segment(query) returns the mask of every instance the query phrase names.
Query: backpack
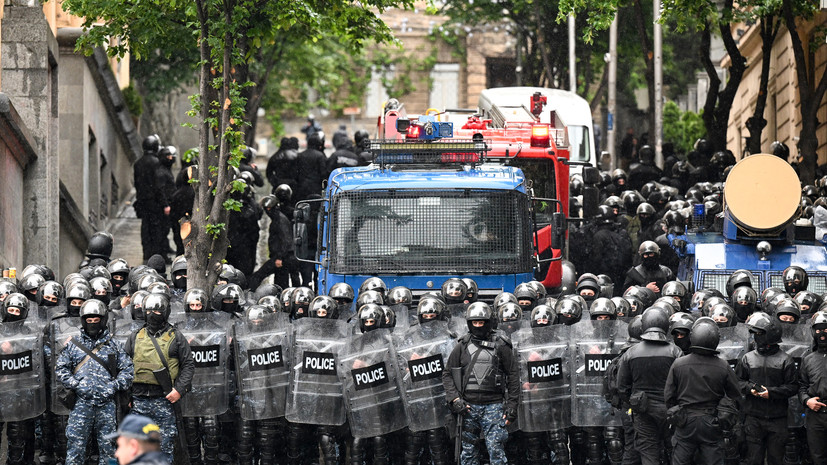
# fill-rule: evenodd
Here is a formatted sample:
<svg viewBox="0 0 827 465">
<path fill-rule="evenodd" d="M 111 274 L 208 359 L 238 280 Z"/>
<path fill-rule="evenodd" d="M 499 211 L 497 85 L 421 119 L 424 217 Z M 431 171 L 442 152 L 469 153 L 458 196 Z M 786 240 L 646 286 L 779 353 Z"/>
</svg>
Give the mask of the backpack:
<svg viewBox="0 0 827 465">
<path fill-rule="evenodd" d="M 625 351 L 623 351 L 610 362 L 604 374 L 602 393 L 605 400 L 615 408 L 620 409 L 621 407 L 621 400 L 617 384 L 619 368 L 619 359 Z"/>
</svg>

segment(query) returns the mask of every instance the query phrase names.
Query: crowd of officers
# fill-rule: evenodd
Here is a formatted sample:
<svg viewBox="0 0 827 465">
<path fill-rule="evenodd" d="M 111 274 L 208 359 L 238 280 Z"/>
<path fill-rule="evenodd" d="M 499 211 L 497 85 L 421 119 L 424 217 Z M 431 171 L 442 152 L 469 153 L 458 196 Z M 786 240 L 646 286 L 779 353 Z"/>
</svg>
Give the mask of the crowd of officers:
<svg viewBox="0 0 827 465">
<path fill-rule="evenodd" d="M 408 288 L 387 288 L 380 278 L 368 278 L 356 292 L 344 282 L 334 285 L 326 297 L 304 287 L 282 289 L 270 283 L 250 290 L 243 273 L 227 265 L 213 290 L 186 289 L 186 261 L 176 258 L 167 277 L 165 265 L 129 267 L 123 260 L 94 256 L 87 264 L 58 283 L 47 266 L 29 265 L 18 278 L 0 280 L 3 334 L 42 342 L 46 384 L 50 405 L 27 405 L 30 416 L 6 417 L 9 463 L 33 463 L 36 449 L 41 463 L 105 463 L 114 453 L 112 438 L 118 417 L 130 411 L 152 419 L 160 428 L 160 450 L 171 463 L 175 454 L 184 454 L 190 463 L 303 464 L 321 461 L 333 465 L 349 458 L 352 464 L 486 463 L 568 464 L 640 463 L 708 464 L 827 463 L 825 402 L 827 391 L 827 312 L 823 297 L 808 291 L 806 271 L 794 266 L 784 271 L 784 288 L 769 288 L 758 298 L 747 270 L 734 273 L 727 282 L 728 297 L 713 288 L 690 293 L 685 283 L 669 280 L 658 292 L 644 285 L 628 287 L 620 297 L 590 273 L 581 275 L 574 292 L 550 295 L 539 281 L 519 284 L 513 293 L 500 293 L 492 304 L 477 300 L 478 289 L 471 279 L 450 278 L 439 290 L 420 296 L 416 304 Z M 370 418 L 381 433 L 367 438 L 352 411 L 357 400 L 343 387 L 350 423 L 327 422 L 324 412 L 290 411 L 292 393 L 276 398 L 286 403 L 274 417 L 252 419 L 239 414 L 248 373 L 231 368 L 242 359 L 227 358 L 226 408 L 211 416 L 215 400 L 192 383 L 202 368 L 192 357 L 198 343 L 189 325 L 196 314 L 209 315 L 230 348 L 239 327 L 270 321 L 282 332 L 294 326 L 293 357 L 300 357 L 302 332 L 314 326 L 313 319 L 338 320 L 346 346 L 372 330 L 382 330 L 383 352 L 405 354 L 412 337 L 417 344 L 442 338 L 449 342 L 441 354 L 441 377 L 432 398 L 436 423 L 424 430 L 416 426 L 408 400 L 417 387 L 400 382 L 397 394 L 402 419 Z M 561 421 L 549 419 L 530 424 L 520 403 L 535 394 L 544 381 L 527 377 L 525 367 L 542 360 L 526 344 L 565 333 L 564 348 L 593 340 L 586 354 L 610 354 L 611 363 L 601 369 L 600 403 L 575 406 L 580 382 L 576 348 L 564 363 L 566 376 L 546 381 L 572 387 L 553 407 L 567 413 Z M 389 359 L 382 365 L 405 380 L 407 366 Z M 194 396 L 186 416 L 175 408 L 188 396 Z M 18 388 L 11 370 L 0 386 Z M 10 338 L 1 346 L 5 355 L 16 353 Z M 340 370 L 338 377 L 345 387 L 350 376 Z M 97 243 L 112 239 L 100 232 Z M 610 332 L 586 333 L 605 326 Z M 450 438 L 458 438 L 456 456 Z M 429 355 L 421 351 L 410 362 Z M 6 404 L 0 413 L 15 412 Z M 378 397 L 370 403 L 391 402 Z"/>
</svg>

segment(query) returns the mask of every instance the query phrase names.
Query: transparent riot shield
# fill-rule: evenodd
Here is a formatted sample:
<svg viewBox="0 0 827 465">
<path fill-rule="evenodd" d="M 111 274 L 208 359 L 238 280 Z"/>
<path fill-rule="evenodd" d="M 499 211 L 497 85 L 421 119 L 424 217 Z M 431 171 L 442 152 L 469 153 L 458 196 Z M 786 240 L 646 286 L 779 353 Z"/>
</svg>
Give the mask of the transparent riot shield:
<svg viewBox="0 0 827 465">
<path fill-rule="evenodd" d="M 241 418 L 245 420 L 260 420 L 284 417 L 289 383 L 292 327 L 284 314 L 273 314 L 260 321 L 239 320 L 234 326 L 233 342 L 235 349 L 235 360 L 239 398 L 239 409 Z"/>
<path fill-rule="evenodd" d="M 290 386 L 286 411 L 287 420 L 294 423 L 321 425 L 342 425 L 346 420 L 346 413 L 342 390 L 342 382 L 337 370 L 337 364 L 345 345 L 349 339 L 350 329 L 345 321 L 303 318 L 293 322 L 293 350 L 290 377 Z"/>
<path fill-rule="evenodd" d="M 804 357 L 811 352 L 813 343 L 813 338 L 811 334 L 809 324 L 790 324 L 782 323 L 782 341 L 779 347 L 794 359 L 797 372 Z M 805 427 L 805 407 L 799 400 L 798 396 L 795 395 L 789 398 L 788 419 L 788 427 L 793 428 Z"/>
<path fill-rule="evenodd" d="M 740 323 L 733 327 L 728 327 L 720 328 L 720 338 L 717 350 L 719 353 L 719 357 L 727 361 L 731 369 L 733 370 L 742 356 L 748 352 L 749 338 L 749 332 L 746 325 Z"/>
<path fill-rule="evenodd" d="M 551 325 L 537 328 L 524 328 L 512 334 L 512 342 L 518 357 L 521 383 L 520 398 L 518 409 L 519 424 L 522 431 L 529 432 L 551 431 L 565 428 L 571 425 L 571 385 L 570 326 L 560 325 Z"/>
<path fill-rule="evenodd" d="M 396 351 L 409 429 L 415 432 L 445 427 L 447 418 L 450 413 L 447 407 L 446 398 L 442 377 L 450 353 L 456 343 L 456 339 L 449 330 L 447 321 L 434 321 L 414 326 L 398 338 Z"/>
<path fill-rule="evenodd" d="M 458 337 L 460 337 L 468 332 L 467 320 L 463 317 L 456 316 L 458 317 L 451 317 L 448 321 L 448 326 L 450 331 Z"/>
<path fill-rule="evenodd" d="M 339 369 L 343 384 L 350 429 L 354 438 L 367 438 L 379 436 L 404 428 L 408 424 L 399 384 L 399 379 L 396 356 L 390 333 L 386 328 L 357 335 L 350 340 L 339 364 Z"/>
<path fill-rule="evenodd" d="M 183 300 L 183 295 L 173 295 L 170 299 L 170 314 L 168 318 L 168 323 L 175 325 L 185 320 L 187 315 L 185 311 L 185 306 Z"/>
<path fill-rule="evenodd" d="M 145 322 L 142 320 L 133 320 L 131 316 L 128 314 L 123 316 L 123 318 L 111 320 L 108 323 L 109 329 L 112 335 L 113 339 L 124 345 L 131 334 L 144 326 Z"/>
<path fill-rule="evenodd" d="M 11 323 L 0 323 L 0 374 L 0 422 L 21 421 L 37 417 L 45 411 L 47 404 L 47 399 L 43 347 L 43 333 L 41 329 L 40 321 L 22 321 Z"/>
<path fill-rule="evenodd" d="M 195 366 L 191 392 L 181 398 L 181 408 L 184 417 L 193 417 L 221 415 L 227 411 L 229 406 L 228 332 L 231 324 L 230 315 L 222 312 L 187 313 L 187 318 L 176 326 L 176 330 L 182 333 L 190 345 Z"/>
<path fill-rule="evenodd" d="M 628 336 L 626 323 L 618 320 L 606 321 L 583 320 L 571 327 L 571 344 L 570 357 L 575 378 L 571 388 L 572 402 L 572 425 L 586 427 L 621 426 L 621 414 L 605 400 L 603 393 L 603 378 L 610 362 L 617 357 Z"/>
<path fill-rule="evenodd" d="M 51 381 L 51 400 L 50 409 L 55 415 L 67 416 L 70 412 L 58 398 L 58 387 L 60 383 L 56 381 L 55 368 L 58 355 L 63 350 L 73 337 L 79 337 L 81 332 L 81 326 L 79 317 L 70 317 L 66 316 L 52 320 L 50 334 L 51 338 L 50 345 L 51 354 L 50 359 Z"/>
</svg>

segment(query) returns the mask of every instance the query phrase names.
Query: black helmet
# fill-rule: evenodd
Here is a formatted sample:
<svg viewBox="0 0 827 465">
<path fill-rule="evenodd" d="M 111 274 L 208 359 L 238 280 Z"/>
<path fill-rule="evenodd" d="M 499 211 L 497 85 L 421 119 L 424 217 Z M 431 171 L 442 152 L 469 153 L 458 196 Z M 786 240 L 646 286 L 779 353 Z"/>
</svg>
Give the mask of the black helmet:
<svg viewBox="0 0 827 465">
<path fill-rule="evenodd" d="M 384 314 L 384 318 L 381 327 L 384 328 L 394 328 L 396 325 L 396 314 L 393 309 L 388 306 L 380 306 Z"/>
<path fill-rule="evenodd" d="M 750 331 L 753 335 L 758 348 L 781 343 L 782 331 L 779 322 L 774 318 L 763 312 L 755 312 L 747 319 L 746 324 Z"/>
<path fill-rule="evenodd" d="M 356 309 L 360 308 L 365 305 L 372 303 L 378 305 L 384 305 L 384 298 L 381 292 L 373 290 L 360 291 L 359 296 L 356 301 Z"/>
<path fill-rule="evenodd" d="M 374 304 L 368 304 L 361 307 L 358 312 L 359 327 L 362 333 L 363 333 L 373 330 L 380 329 L 384 323 L 385 318 L 385 314 L 380 305 Z"/>
<path fill-rule="evenodd" d="M 589 313 L 592 320 L 597 320 L 602 316 L 607 317 L 611 320 L 615 320 L 617 317 L 617 312 L 615 304 L 609 298 L 601 297 L 594 300 L 591 305 Z"/>
<path fill-rule="evenodd" d="M 650 163 L 654 161 L 655 154 L 654 150 L 651 146 L 647 145 L 643 145 L 639 150 L 638 154 L 641 161 L 643 162 Z"/>
<path fill-rule="evenodd" d="M 266 283 L 262 283 L 257 288 L 254 293 L 254 299 L 259 299 L 265 296 L 279 296 L 282 290 L 280 286 L 276 284 Z"/>
<path fill-rule="evenodd" d="M 640 205 L 646 201 L 641 194 L 637 191 L 624 191 L 621 195 L 621 199 L 623 200 L 624 206 L 625 211 L 629 214 L 636 214 L 639 212 L 637 210 Z"/>
<path fill-rule="evenodd" d="M 785 291 L 783 289 L 776 287 L 769 287 L 764 289 L 761 294 L 760 299 L 760 305 L 764 312 L 769 314 L 773 314 L 774 312 L 768 310 L 768 305 L 776 296 L 781 294 L 785 294 Z"/>
<path fill-rule="evenodd" d="M 670 323 L 669 332 L 673 335 L 676 330 L 684 330 L 687 334 L 690 332 L 695 320 L 690 314 L 682 312 L 673 314 L 670 318 Z"/>
<path fill-rule="evenodd" d="M 218 286 L 214 289 L 211 298 L 211 306 L 214 311 L 222 311 L 230 314 L 234 314 L 238 313 L 244 303 L 244 296 L 243 291 L 239 285 L 232 283 L 227 283 Z"/>
<path fill-rule="evenodd" d="M 19 283 L 18 287 L 22 292 L 25 295 L 31 300 L 33 301 L 35 300 L 37 291 L 40 286 L 41 285 L 46 282 L 45 278 L 39 274 L 30 274 L 22 279 Z"/>
<path fill-rule="evenodd" d="M 108 312 L 107 306 L 103 302 L 93 299 L 85 302 L 80 309 L 79 313 L 81 321 L 81 326 L 85 333 L 94 339 L 98 337 L 106 328 Z M 86 319 L 90 317 L 96 317 L 101 319 L 98 323 L 89 323 Z"/>
<path fill-rule="evenodd" d="M 700 313 L 704 316 L 711 316 L 711 312 L 713 307 L 720 304 L 726 304 L 725 298 L 716 296 L 711 296 L 706 299 Z"/>
<path fill-rule="evenodd" d="M 89 285 L 92 291 L 92 298 L 100 301 L 108 305 L 113 293 L 113 288 L 110 280 L 102 277 L 96 277 L 89 280 Z"/>
<path fill-rule="evenodd" d="M 616 221 L 617 216 L 611 206 L 605 205 L 600 205 L 597 210 L 597 212 L 594 219 L 597 224 L 610 224 Z"/>
<path fill-rule="evenodd" d="M 333 285 L 328 293 L 328 295 L 338 301 L 346 303 L 352 303 L 355 297 L 354 290 L 349 284 L 342 282 Z"/>
<path fill-rule="evenodd" d="M 148 136 L 143 140 L 142 144 L 142 148 L 145 153 L 157 154 L 160 148 L 161 142 L 160 138 L 157 134 L 153 134 Z"/>
<path fill-rule="evenodd" d="M 87 251 L 87 255 L 90 259 L 95 258 L 101 258 L 109 261 L 113 249 L 114 239 L 110 233 L 105 231 L 98 231 L 92 235 L 88 244 Z"/>
<path fill-rule="evenodd" d="M 461 303 L 465 300 L 467 292 L 467 285 L 459 278 L 449 278 L 441 285 L 441 290 L 443 298 L 448 304 Z"/>
<path fill-rule="evenodd" d="M 423 297 L 419 302 L 417 308 L 417 317 L 420 323 L 420 324 L 428 321 L 432 321 L 444 319 L 445 313 L 445 304 L 442 300 L 431 297 Z M 431 317 L 426 317 L 426 315 L 435 315 Z"/>
<path fill-rule="evenodd" d="M 487 338 L 494 329 L 493 324 L 494 313 L 489 305 L 483 302 L 475 302 L 468 305 L 465 315 L 470 334 L 475 337 L 480 338 Z M 483 325 L 480 327 L 474 326 L 474 322 L 483 320 Z"/>
<path fill-rule="evenodd" d="M 801 307 L 801 314 L 813 314 L 820 307 L 823 301 L 822 297 L 812 291 L 802 290 L 793 298 L 798 302 Z"/>
<path fill-rule="evenodd" d="M 645 241 L 640 244 L 638 251 L 638 254 L 642 256 L 643 254 L 650 253 L 654 253 L 656 257 L 660 255 L 660 247 L 653 241 Z"/>
<path fill-rule="evenodd" d="M 770 146 L 770 153 L 781 158 L 785 161 L 788 161 L 790 152 L 788 147 L 785 143 L 778 141 L 774 141 Z"/>
<path fill-rule="evenodd" d="M 332 297 L 322 295 L 316 297 L 311 303 L 308 310 L 308 313 L 311 318 L 318 318 L 337 319 L 339 316 L 338 305 Z"/>
<path fill-rule="evenodd" d="M 288 184 L 279 184 L 274 191 L 274 195 L 277 200 L 283 203 L 291 200 L 293 194 L 292 189 Z"/>
<path fill-rule="evenodd" d="M 583 304 L 581 300 L 573 297 L 574 296 L 566 296 L 558 301 L 555 307 L 555 311 L 558 316 L 558 320 L 562 323 L 567 325 L 571 325 L 579 322 L 582 317 L 583 311 Z"/>
<path fill-rule="evenodd" d="M 796 266 L 790 266 L 784 270 L 782 277 L 785 289 L 788 294 L 792 296 L 797 294 L 799 292 L 808 288 L 808 276 L 806 272 L 803 268 Z"/>
<path fill-rule="evenodd" d="M 360 296 L 364 292 L 370 290 L 376 291 L 380 293 L 384 296 L 387 292 L 388 288 L 383 280 L 377 277 L 371 277 L 363 281 L 359 289 Z"/>
<path fill-rule="evenodd" d="M 253 304 L 248 307 L 244 313 L 246 320 L 252 322 L 260 321 L 275 313 L 272 309 L 266 306 L 257 304 Z"/>
<path fill-rule="evenodd" d="M 751 287 L 745 286 L 735 287 L 734 291 L 730 297 L 730 301 L 733 308 L 739 321 L 746 321 L 750 314 L 754 313 L 756 311 L 757 303 L 757 292 Z"/>
<path fill-rule="evenodd" d="M 690 340 L 691 344 L 690 348 L 693 352 L 705 354 L 717 354 L 717 347 L 720 340 L 720 330 L 718 324 L 712 319 L 708 317 L 700 317 L 693 325 L 690 334 Z"/>
<path fill-rule="evenodd" d="M 355 146 L 363 149 L 367 149 L 366 143 L 369 142 L 369 132 L 363 129 L 359 129 L 354 134 L 354 140 Z"/>
<path fill-rule="evenodd" d="M 26 296 L 20 293 L 11 293 L 3 302 L 2 313 L 2 322 L 10 322 L 23 320 L 27 318 L 29 311 L 30 301 Z M 16 315 L 8 310 L 15 307 L 19 311 L 19 315 Z"/>
<path fill-rule="evenodd" d="M 688 303 L 687 297 L 688 291 L 685 285 L 679 281 L 672 281 L 665 283 L 661 291 L 662 295 L 674 298 L 680 305 L 682 310 L 686 310 Z"/>
<path fill-rule="evenodd" d="M 279 297 L 282 304 L 282 308 L 285 313 L 292 314 L 292 293 L 297 288 L 293 287 L 290 287 L 283 289 Z"/>
<path fill-rule="evenodd" d="M 542 304 L 536 306 L 532 311 L 530 317 L 531 323 L 531 327 L 538 327 L 543 326 L 552 325 L 556 323 L 557 315 L 551 307 L 547 305 Z M 546 322 L 542 324 L 538 322 L 541 320 L 545 320 Z"/>
<path fill-rule="evenodd" d="M 639 341 L 643 331 L 642 320 L 642 315 L 638 315 L 630 319 L 627 329 L 629 340 L 634 341 Z"/>
<path fill-rule="evenodd" d="M 812 320 L 811 333 L 815 340 L 814 341 L 817 345 L 817 337 L 816 330 L 821 330 L 822 332 L 827 329 L 827 312 L 823 311 L 818 311 L 813 315 Z"/>
<path fill-rule="evenodd" d="M 142 303 L 142 306 L 144 313 L 154 312 L 158 312 L 166 318 L 168 318 L 170 313 L 170 308 L 169 299 L 164 294 L 148 294 Z"/>
<path fill-rule="evenodd" d="M 91 288 L 89 287 L 88 283 L 78 282 L 71 285 L 66 291 L 66 295 L 67 301 L 78 299 L 85 301 L 91 298 L 92 296 Z"/>
<path fill-rule="evenodd" d="M 690 302 L 689 308 L 692 312 L 699 313 L 701 312 L 707 298 L 717 295 L 722 296 L 719 291 L 711 289 L 700 289 L 694 293 Z"/>
<path fill-rule="evenodd" d="M 469 278 L 462 278 L 462 281 L 466 284 L 467 290 L 466 295 L 466 299 L 469 303 L 474 302 L 478 299 L 479 289 L 477 283 L 473 279 Z M 545 294 L 545 289 L 543 286 L 543 294 Z M 539 284 L 542 286 L 542 284 L 538 283 Z"/>
<path fill-rule="evenodd" d="M 273 313 L 279 313 L 283 311 L 283 306 L 281 301 L 278 296 L 270 295 L 264 295 L 257 300 L 257 305 L 266 307 Z"/>
<path fill-rule="evenodd" d="M 55 281 L 46 281 L 38 288 L 36 300 L 36 304 L 43 306 L 56 306 L 64 297 L 64 289 L 62 285 Z"/>
<path fill-rule="evenodd" d="M 207 312 L 212 310 L 207 293 L 203 290 L 198 288 L 192 288 L 185 293 L 183 299 L 184 309 L 186 313 L 193 312 Z"/>
<path fill-rule="evenodd" d="M 493 304 L 494 309 L 498 308 L 505 303 L 510 302 L 517 303 L 518 301 L 515 295 L 508 292 L 502 292 L 495 297 Z"/>
<path fill-rule="evenodd" d="M 413 300 L 412 292 L 407 287 L 401 286 L 397 286 L 389 290 L 388 295 L 388 304 L 393 305 L 399 304 L 410 305 L 412 304 Z"/>
<path fill-rule="evenodd" d="M 28 265 L 19 276 L 20 279 L 24 278 L 30 274 L 38 274 L 42 276 L 45 280 L 55 280 L 55 275 L 53 271 L 48 267 L 44 265 L 34 264 L 36 265 Z"/>
<path fill-rule="evenodd" d="M 655 300 L 652 306 L 654 306 L 662 308 L 668 312 L 669 316 L 682 311 L 680 304 L 674 297 L 668 296 L 662 296 Z"/>
<path fill-rule="evenodd" d="M 646 202 L 642 202 L 637 206 L 636 211 L 636 215 L 647 215 L 651 216 L 657 213 L 654 207 L 650 203 Z"/>
<path fill-rule="evenodd" d="M 655 293 L 650 289 L 643 286 L 631 286 L 624 292 L 623 297 L 635 297 L 643 304 L 644 308 L 650 307 L 655 301 L 657 297 Z"/>
<path fill-rule="evenodd" d="M 641 340 L 660 342 L 667 342 L 666 334 L 669 329 L 669 317 L 664 309 L 656 307 L 645 310 L 642 316 L 642 329 Z"/>
<path fill-rule="evenodd" d="M 631 312 L 631 306 L 629 301 L 622 297 L 617 296 L 610 299 L 615 305 L 617 317 L 629 317 Z"/>
<path fill-rule="evenodd" d="M 296 319 L 310 315 L 308 312 L 310 304 L 315 297 L 315 293 L 308 287 L 298 287 L 292 292 L 291 299 L 292 318 Z"/>
<path fill-rule="evenodd" d="M 711 307 L 708 315 L 721 327 L 726 327 L 735 326 L 736 324 L 735 312 L 727 303 L 718 303 Z"/>
<path fill-rule="evenodd" d="M 498 317 L 499 321 L 503 322 L 512 321 L 517 321 L 522 319 L 522 309 L 519 305 L 512 303 L 507 303 L 497 308 Z"/>
<path fill-rule="evenodd" d="M 601 291 L 597 294 L 601 297 L 611 298 L 614 293 L 614 284 L 611 277 L 605 274 L 599 274 L 597 277 L 598 284 Z"/>
<path fill-rule="evenodd" d="M 747 286 L 752 287 L 752 273 L 747 270 L 739 269 L 732 273 L 728 279 L 726 283 L 726 291 L 727 295 L 731 296 L 736 288 L 743 286 Z"/>
<path fill-rule="evenodd" d="M 619 168 L 612 171 L 611 174 L 612 181 L 617 185 L 619 180 L 623 180 L 625 185 L 625 181 L 629 178 L 626 172 L 622 169 Z"/>
</svg>

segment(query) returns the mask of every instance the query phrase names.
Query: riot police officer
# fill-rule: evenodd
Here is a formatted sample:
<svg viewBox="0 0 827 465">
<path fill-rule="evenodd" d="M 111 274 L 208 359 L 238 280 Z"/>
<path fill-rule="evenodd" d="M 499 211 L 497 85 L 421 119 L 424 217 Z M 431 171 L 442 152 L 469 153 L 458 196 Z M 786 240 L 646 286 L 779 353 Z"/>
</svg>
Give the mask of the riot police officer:
<svg viewBox="0 0 827 465">
<path fill-rule="evenodd" d="M 674 280 L 674 275 L 668 267 L 661 265 L 659 261 L 660 253 L 660 248 L 654 241 L 645 241 L 640 244 L 638 251 L 641 262 L 640 264 L 630 269 L 627 273 L 623 288 L 624 290 L 635 285 L 647 287 L 658 295 L 665 283 Z"/>
<path fill-rule="evenodd" d="M 669 371 L 664 390 L 665 400 L 670 423 L 675 428 L 673 446 L 672 465 L 681 465 L 695 463 L 696 452 L 699 459 L 698 463 L 722 465 L 724 461 L 724 447 L 721 422 L 716 416 L 719 404 L 723 398 L 738 399 L 740 394 L 736 378 L 727 361 L 716 356 L 718 343 L 720 338 L 718 325 L 708 317 L 701 317 L 694 324 L 690 333 L 691 353 L 674 361 Z"/>
<path fill-rule="evenodd" d="M 827 356 L 827 312 L 820 311 L 813 315 L 811 332 L 813 339 L 813 352 L 802 359 L 799 371 L 799 400 L 806 408 L 806 423 L 807 439 L 813 463 L 820 464 L 827 463 L 827 443 L 823 440 L 827 432 Z"/>
<path fill-rule="evenodd" d="M 69 416 L 66 434 L 68 446 L 66 464 L 85 464 L 86 444 L 94 430 L 97 434 L 100 464 L 104 465 L 115 452 L 111 442 L 106 437 L 116 431 L 116 394 L 120 391 L 126 391 L 132 384 L 134 373 L 133 363 L 119 343 L 113 340 L 107 328 L 107 307 L 103 302 L 93 299 L 85 302 L 80 311 L 82 330 L 80 336 L 72 339 L 58 356 L 56 367 L 56 376 L 63 385 L 76 393 L 77 401 Z"/>
<path fill-rule="evenodd" d="M 765 461 L 769 465 L 782 465 L 784 456 L 787 428 L 788 399 L 797 393 L 798 387 L 795 360 L 779 348 L 782 338 L 782 330 L 778 321 L 763 312 L 757 312 L 748 317 L 746 324 L 753 336 L 756 348 L 741 357 L 735 369 L 745 400 L 742 410 L 745 416 L 744 429 L 747 446 L 747 455 L 745 463 L 749 465 L 763 465 Z"/>
<path fill-rule="evenodd" d="M 173 443 L 178 433 L 173 405 L 190 390 L 195 367 L 189 344 L 182 334 L 168 323 L 170 308 L 168 298 L 160 294 L 151 294 L 142 302 L 147 325 L 130 335 L 125 346 L 126 353 L 131 356 L 135 367 L 133 389 L 132 412 L 153 418 L 160 427 L 162 436 L 161 450 L 171 462 L 173 454 Z M 172 383 L 172 388 L 163 385 L 155 373 L 166 371 Z"/>
<path fill-rule="evenodd" d="M 505 426 L 516 420 L 516 410 L 519 393 L 519 375 L 509 340 L 493 332 L 493 312 L 485 302 L 476 302 L 468 306 L 466 317 L 469 333 L 461 338 L 449 357 L 442 379 L 451 410 L 460 417 L 462 427 L 460 438 L 462 449 L 459 461 L 461 465 L 476 465 L 480 463 L 479 437 L 484 437 L 492 465 L 506 464 L 504 445 L 508 435 Z"/>
<path fill-rule="evenodd" d="M 675 360 L 683 354 L 675 345 L 668 342 L 667 333 L 669 326 L 668 314 L 660 308 L 649 308 L 642 314 L 642 327 L 641 342 L 626 351 L 619 361 L 618 374 L 618 390 L 621 397 L 632 409 L 635 434 L 635 446 L 639 453 L 642 465 L 655 465 L 660 463 L 661 450 L 668 446 L 668 429 L 666 423 L 666 409 L 663 396 L 663 390 L 669 370 Z"/>
</svg>

